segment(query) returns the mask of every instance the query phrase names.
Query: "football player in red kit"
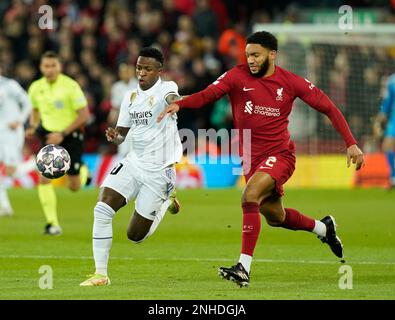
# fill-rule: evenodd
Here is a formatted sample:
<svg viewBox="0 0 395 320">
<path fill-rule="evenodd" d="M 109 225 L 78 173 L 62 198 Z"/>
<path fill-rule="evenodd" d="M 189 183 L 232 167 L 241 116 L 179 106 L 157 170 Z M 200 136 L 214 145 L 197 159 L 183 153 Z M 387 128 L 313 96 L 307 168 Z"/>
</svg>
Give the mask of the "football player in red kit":
<svg viewBox="0 0 395 320">
<path fill-rule="evenodd" d="M 241 255 L 238 263 L 230 268 L 219 267 L 219 274 L 226 279 L 234 281 L 241 286 L 249 286 L 252 257 L 261 228 L 260 213 L 264 216 L 269 225 L 294 230 L 303 230 L 315 233 L 322 242 L 327 243 L 336 257 L 343 258 L 343 246 L 337 234 L 335 221 L 332 216 L 327 216 L 320 220 L 315 220 L 291 208 L 284 208 L 282 203 L 283 185 L 291 176 L 295 168 L 295 147 L 288 130 L 288 119 L 295 99 L 299 98 L 316 110 L 326 115 L 343 138 L 347 147 L 347 167 L 352 161 L 358 171 L 364 163 L 363 154 L 356 142 L 342 113 L 324 93 L 307 80 L 276 65 L 275 60 L 278 48 L 276 36 L 262 30 L 251 35 L 247 39 L 246 52 L 247 64 L 238 65 L 221 76 L 212 84 L 205 89 L 168 106 L 158 117 L 158 122 L 167 114 L 173 115 L 181 108 L 199 108 L 221 98 L 225 93 L 230 97 L 235 128 L 240 131 L 240 149 L 244 173 L 247 183 L 242 196 L 243 226 Z M 243 135 L 246 129 L 250 131 L 249 146 L 243 145 Z"/>
</svg>

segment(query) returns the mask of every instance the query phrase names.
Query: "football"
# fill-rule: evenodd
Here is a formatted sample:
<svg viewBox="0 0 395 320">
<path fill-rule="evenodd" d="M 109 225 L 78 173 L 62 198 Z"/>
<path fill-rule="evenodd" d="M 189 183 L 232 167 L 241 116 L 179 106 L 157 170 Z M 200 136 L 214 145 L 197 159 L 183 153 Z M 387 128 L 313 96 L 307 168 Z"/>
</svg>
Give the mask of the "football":
<svg viewBox="0 0 395 320">
<path fill-rule="evenodd" d="M 37 168 L 41 174 L 45 177 L 49 179 L 55 179 L 61 177 L 67 173 L 70 168 L 71 160 L 68 151 L 64 148 L 58 145 L 51 144 L 45 146 L 41 148 L 37 155 L 36 162 Z"/>
</svg>

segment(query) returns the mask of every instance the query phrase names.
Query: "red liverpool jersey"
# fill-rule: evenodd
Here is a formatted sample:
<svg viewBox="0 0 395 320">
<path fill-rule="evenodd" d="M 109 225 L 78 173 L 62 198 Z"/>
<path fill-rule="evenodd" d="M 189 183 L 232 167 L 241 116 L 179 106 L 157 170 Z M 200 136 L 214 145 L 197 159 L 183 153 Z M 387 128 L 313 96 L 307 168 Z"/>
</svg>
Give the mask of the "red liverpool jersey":
<svg viewBox="0 0 395 320">
<path fill-rule="evenodd" d="M 275 72 L 270 76 L 257 78 L 251 75 L 247 63 L 236 67 L 226 72 L 204 90 L 194 94 L 176 103 L 182 108 L 197 108 L 217 100 L 227 93 L 231 103 L 235 128 L 240 130 L 240 154 L 245 162 L 247 156 L 251 156 L 252 166 L 264 157 L 281 154 L 286 151 L 294 152 L 294 144 L 290 138 L 290 134 L 288 130 L 289 116 L 291 112 L 294 100 L 298 97 L 316 110 L 325 114 L 330 118 L 334 126 L 343 137 L 346 143 L 347 147 L 356 143 L 343 116 L 340 111 L 323 92 L 307 80 L 278 66 L 275 67 Z M 250 129 L 251 139 L 251 146 L 244 145 L 245 135 L 244 129 Z"/>
</svg>

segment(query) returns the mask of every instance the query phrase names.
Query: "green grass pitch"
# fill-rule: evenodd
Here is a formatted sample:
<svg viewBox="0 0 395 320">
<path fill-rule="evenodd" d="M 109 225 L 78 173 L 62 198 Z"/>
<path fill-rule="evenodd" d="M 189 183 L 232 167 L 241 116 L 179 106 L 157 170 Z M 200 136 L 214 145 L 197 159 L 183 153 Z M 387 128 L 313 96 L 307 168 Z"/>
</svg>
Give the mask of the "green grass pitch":
<svg viewBox="0 0 395 320">
<path fill-rule="evenodd" d="M 79 287 L 79 283 L 94 270 L 91 245 L 93 210 L 98 193 L 96 189 L 83 190 L 74 194 L 65 189 L 57 189 L 60 221 L 65 234 L 57 237 L 44 236 L 42 232 L 45 223 L 35 190 L 10 189 L 10 196 L 16 212 L 14 218 L 0 218 L 0 299 L 130 299 L 134 300 L 191 299 L 208 299 L 212 300 L 237 299 L 395 299 L 395 193 L 382 190 L 287 190 L 284 200 L 285 206 L 296 208 L 306 214 L 319 219 L 328 214 L 335 216 L 338 226 L 338 233 L 345 245 L 346 265 L 352 268 L 352 289 L 339 289 L 341 262 L 313 234 L 270 227 L 264 222 L 254 257 L 250 287 L 241 289 L 231 282 L 223 280 L 217 275 L 217 268 L 222 265 L 229 266 L 235 263 L 239 257 L 241 228 L 240 190 L 180 190 L 178 195 L 182 205 L 182 212 L 176 216 L 167 215 L 153 236 L 139 246 L 130 242 L 126 238 L 126 227 L 133 209 L 133 203 L 121 210 L 113 219 L 114 239 L 110 257 L 109 274 L 113 284 L 108 287 Z M 53 271 L 53 289 L 39 289 L 40 274 L 38 269 L 43 265 L 49 265 Z"/>
</svg>

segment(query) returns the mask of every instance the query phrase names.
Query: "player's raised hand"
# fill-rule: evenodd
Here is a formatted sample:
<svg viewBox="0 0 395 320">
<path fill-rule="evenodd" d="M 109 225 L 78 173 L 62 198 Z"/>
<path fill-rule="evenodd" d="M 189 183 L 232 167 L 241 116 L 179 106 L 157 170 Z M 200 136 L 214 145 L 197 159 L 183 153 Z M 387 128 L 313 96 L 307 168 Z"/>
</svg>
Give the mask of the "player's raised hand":
<svg viewBox="0 0 395 320">
<path fill-rule="evenodd" d="M 350 167 L 351 162 L 356 165 L 356 170 L 359 170 L 362 166 L 364 163 L 364 155 L 362 151 L 360 150 L 358 146 L 354 144 L 347 148 L 347 167 Z"/>
<path fill-rule="evenodd" d="M 163 118 L 164 118 L 166 114 L 168 114 L 172 115 L 178 112 L 180 108 L 178 104 L 174 103 L 172 103 L 166 107 L 165 110 L 160 113 L 157 119 L 158 124 Z"/>
</svg>

